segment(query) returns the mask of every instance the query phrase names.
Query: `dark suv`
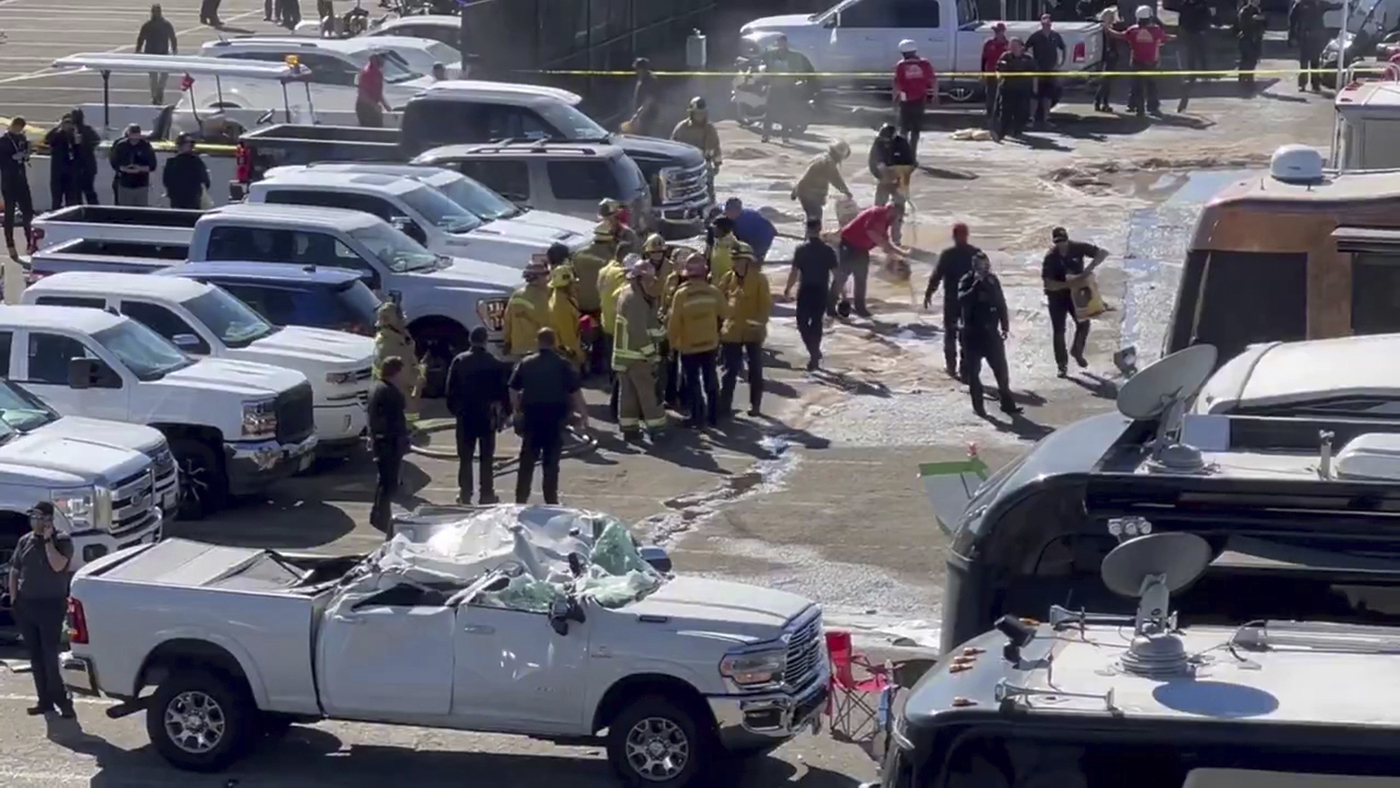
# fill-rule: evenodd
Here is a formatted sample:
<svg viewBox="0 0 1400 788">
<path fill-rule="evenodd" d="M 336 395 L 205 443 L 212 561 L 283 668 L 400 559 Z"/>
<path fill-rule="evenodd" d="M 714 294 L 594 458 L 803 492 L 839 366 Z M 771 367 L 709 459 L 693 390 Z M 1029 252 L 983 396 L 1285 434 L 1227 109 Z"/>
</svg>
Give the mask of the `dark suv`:
<svg viewBox="0 0 1400 788">
<path fill-rule="evenodd" d="M 294 325 L 345 331 L 368 336 L 374 336 L 377 310 L 381 302 L 354 270 L 311 266 L 299 267 L 274 263 L 236 262 L 199 262 L 184 264 L 155 272 L 160 275 L 180 276 L 220 286 L 245 303 L 274 325 Z"/>
</svg>

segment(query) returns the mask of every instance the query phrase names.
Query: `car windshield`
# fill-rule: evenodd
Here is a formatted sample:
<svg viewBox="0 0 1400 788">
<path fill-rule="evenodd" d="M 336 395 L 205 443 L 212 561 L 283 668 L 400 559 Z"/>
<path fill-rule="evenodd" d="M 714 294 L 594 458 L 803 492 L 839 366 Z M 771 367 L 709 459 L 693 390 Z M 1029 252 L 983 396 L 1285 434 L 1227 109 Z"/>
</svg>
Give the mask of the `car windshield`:
<svg viewBox="0 0 1400 788">
<path fill-rule="evenodd" d="M 186 355 L 172 343 L 141 323 L 133 320 L 123 320 L 117 324 L 97 332 L 92 337 L 142 381 L 156 380 L 171 372 L 187 367 L 195 363 L 195 359 Z"/>
<path fill-rule="evenodd" d="M 184 302 L 183 306 L 227 346 L 233 348 L 245 347 L 257 340 L 274 333 L 277 329 L 262 318 L 248 306 L 217 286 L 204 294 Z"/>
<path fill-rule="evenodd" d="M 510 218 L 521 213 L 520 208 L 480 183 L 465 176 L 458 176 L 445 183 L 437 184 L 437 189 L 451 200 L 482 219 L 489 221 Z"/>
<path fill-rule="evenodd" d="M 400 198 L 411 209 L 432 225 L 450 233 L 466 233 L 481 226 L 482 222 L 480 218 L 436 189 L 426 185 L 421 185 L 401 194 Z"/>
<path fill-rule="evenodd" d="M 363 245 L 392 272 L 399 273 L 423 270 L 434 270 L 437 266 L 437 256 L 430 252 L 411 238 L 396 230 L 386 223 L 377 223 L 349 231 L 349 236 Z"/>
<path fill-rule="evenodd" d="M 7 381 L 0 380 L 0 423 L 0 442 L 8 437 L 7 433 L 15 430 L 25 432 L 38 428 L 58 419 L 59 415 L 39 399 L 18 386 Z"/>
<path fill-rule="evenodd" d="M 382 68 L 384 81 L 389 84 L 397 84 L 420 78 L 424 75 L 412 70 L 402 56 L 388 49 L 383 49 L 384 56 Z M 358 65 L 361 69 L 368 63 L 370 52 L 366 51 L 355 56 Z"/>
<path fill-rule="evenodd" d="M 569 140 L 592 139 L 605 139 L 610 135 L 605 129 L 588 116 L 574 107 L 561 101 L 547 101 L 538 103 L 534 108 L 544 120 L 548 124 Z"/>
<path fill-rule="evenodd" d="M 445 43 L 439 42 L 435 42 L 425 46 L 425 49 L 434 60 L 441 63 L 446 66 L 460 65 L 462 59 L 460 51 L 453 47 Z"/>
</svg>

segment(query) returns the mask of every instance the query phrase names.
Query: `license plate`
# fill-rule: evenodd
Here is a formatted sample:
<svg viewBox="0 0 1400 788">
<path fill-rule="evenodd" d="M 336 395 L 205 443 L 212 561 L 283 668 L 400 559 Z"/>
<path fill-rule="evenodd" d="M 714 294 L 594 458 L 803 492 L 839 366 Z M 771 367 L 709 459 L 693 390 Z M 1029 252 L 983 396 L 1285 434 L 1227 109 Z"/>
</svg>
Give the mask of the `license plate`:
<svg viewBox="0 0 1400 788">
<path fill-rule="evenodd" d="M 310 452 L 306 452 L 299 460 L 298 465 L 298 471 L 304 471 L 310 468 L 314 461 L 314 454 Z"/>
</svg>

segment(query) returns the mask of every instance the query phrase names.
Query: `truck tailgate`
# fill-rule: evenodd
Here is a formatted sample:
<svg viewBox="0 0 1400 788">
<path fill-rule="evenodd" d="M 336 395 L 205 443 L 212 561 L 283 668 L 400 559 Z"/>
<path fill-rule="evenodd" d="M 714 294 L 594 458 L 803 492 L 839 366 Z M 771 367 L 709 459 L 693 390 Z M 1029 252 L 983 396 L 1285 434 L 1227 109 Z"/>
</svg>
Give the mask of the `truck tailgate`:
<svg viewBox="0 0 1400 788">
<path fill-rule="evenodd" d="M 203 212 L 155 208 L 144 208 L 113 206 L 75 206 L 43 215 L 32 223 L 38 231 L 37 246 L 41 249 L 76 239 L 120 240 L 162 244 L 190 244 L 196 223 Z"/>
</svg>

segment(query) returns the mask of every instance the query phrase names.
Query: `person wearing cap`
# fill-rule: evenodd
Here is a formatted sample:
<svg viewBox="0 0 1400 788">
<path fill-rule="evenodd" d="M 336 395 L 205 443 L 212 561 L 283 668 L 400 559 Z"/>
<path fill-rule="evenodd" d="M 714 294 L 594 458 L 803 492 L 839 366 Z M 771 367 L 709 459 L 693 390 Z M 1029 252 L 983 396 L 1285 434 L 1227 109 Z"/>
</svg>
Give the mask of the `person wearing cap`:
<svg viewBox="0 0 1400 788">
<path fill-rule="evenodd" d="M 784 142 L 790 141 L 796 121 L 794 116 L 801 111 L 802 92 L 797 85 L 798 76 L 773 76 L 778 75 L 809 75 L 815 72 L 812 63 L 806 56 L 791 49 L 786 35 L 779 34 L 771 47 L 762 54 L 761 61 L 768 76 L 768 93 L 765 112 L 762 124 L 762 142 L 770 141 L 773 126 L 775 122 L 781 126 L 781 137 Z M 807 93 L 814 87 L 808 76 Z"/>
<path fill-rule="evenodd" d="M 420 403 L 420 386 L 423 376 L 421 366 L 417 363 L 418 355 L 416 343 L 409 329 L 401 306 L 395 300 L 386 300 L 378 309 L 376 315 L 376 328 L 372 371 L 375 379 L 386 379 L 384 369 L 388 359 L 398 357 L 404 362 L 403 368 L 394 378 L 404 400 L 407 418 L 411 421 L 417 420 Z"/>
<path fill-rule="evenodd" d="M 902 200 L 886 205 L 876 205 L 862 211 L 840 231 L 839 254 L 840 262 L 828 305 L 828 315 L 836 317 L 838 301 L 842 298 L 846 282 L 854 278 L 854 312 L 861 317 L 871 317 L 866 302 L 867 281 L 871 253 L 878 247 L 895 259 L 907 258 L 909 252 L 895 245 L 890 238 L 892 227 L 903 218 L 904 206 Z"/>
<path fill-rule="evenodd" d="M 720 340 L 719 328 L 728 315 L 728 308 L 722 293 L 708 281 L 709 271 L 703 258 L 693 257 L 686 264 L 682 272 L 683 279 L 672 298 L 667 312 L 666 333 L 670 348 L 680 355 L 682 380 L 684 387 L 682 398 L 689 415 L 686 425 L 695 429 L 718 423 L 720 401 L 716 362 L 716 354 Z M 736 263 L 740 255 L 753 256 L 743 245 L 735 247 L 734 256 Z"/>
<path fill-rule="evenodd" d="M 115 173 L 115 201 L 118 205 L 145 207 L 150 205 L 150 177 L 158 165 L 156 154 L 150 143 L 142 134 L 141 127 L 134 123 L 127 126 L 123 137 L 113 145 L 109 154 L 109 162 Z"/>
<path fill-rule="evenodd" d="M 600 274 L 614 257 L 617 249 L 616 236 L 608 225 L 600 223 L 595 227 L 593 242 L 587 247 L 572 255 L 570 264 L 574 269 L 576 277 L 575 292 L 579 308 L 582 314 L 590 318 L 593 324 L 593 335 L 586 337 L 590 353 L 588 372 L 597 375 L 607 374 L 609 366 L 610 350 L 606 343 L 611 336 L 604 333 L 601 317 L 603 306 L 599 288 Z"/>
<path fill-rule="evenodd" d="M 1058 70 L 1067 53 L 1067 47 L 1061 35 L 1053 29 L 1053 20 L 1049 14 L 1043 14 L 1040 19 L 1040 27 L 1026 39 L 1025 46 L 1034 59 L 1037 75 L 1035 79 L 1035 90 L 1034 121 L 1037 127 L 1044 127 L 1048 122 L 1048 115 L 1050 110 L 1058 100 L 1058 84 L 1055 78 L 1048 75 Z"/>
<path fill-rule="evenodd" d="M 6 594 L 28 656 L 38 702 L 25 710 L 31 717 L 56 711 L 64 718 L 74 718 L 74 709 L 60 671 L 59 659 L 72 571 L 73 544 L 68 535 L 55 527 L 56 510 L 52 502 L 40 501 L 28 513 L 30 530 L 18 538 L 10 557 Z"/>
<path fill-rule="evenodd" d="M 874 205 L 884 205 L 892 199 L 903 201 L 898 167 L 911 167 L 916 164 L 914 154 L 907 139 L 901 135 L 893 124 L 886 123 L 880 128 L 868 154 L 868 167 L 877 182 Z"/>
<path fill-rule="evenodd" d="M 735 245 L 739 242 L 735 235 L 735 222 L 727 215 L 722 214 L 715 219 L 707 232 L 707 250 L 706 255 L 709 261 L 710 270 L 714 276 L 721 276 L 732 268 L 732 252 Z"/>
<path fill-rule="evenodd" d="M 965 356 L 964 368 L 973 410 L 980 417 L 986 416 L 980 372 L 984 361 L 991 367 L 998 389 L 1001 410 L 1010 415 L 1022 413 L 1012 397 L 1009 382 L 1009 374 L 1005 351 L 1005 341 L 1009 334 L 1009 313 L 999 279 L 991 272 L 989 259 L 985 253 L 979 251 L 971 258 L 972 268 L 960 281 L 957 288 Z"/>
<path fill-rule="evenodd" d="M 1006 26 L 1004 22 L 997 22 L 993 27 L 993 36 L 984 43 L 981 58 L 981 69 L 983 73 L 985 109 L 988 120 L 992 118 L 995 109 L 997 92 L 997 79 L 995 74 L 998 62 L 1009 47 L 1009 41 L 1006 35 Z"/>
<path fill-rule="evenodd" d="M 542 492 L 546 505 L 559 505 L 560 462 L 565 429 L 571 416 L 582 430 L 588 429 L 587 412 L 576 367 L 559 354 L 554 329 L 546 327 L 539 330 L 534 343 L 537 349 L 516 364 L 508 383 L 514 422 L 521 441 L 518 463 L 515 497 L 516 504 L 528 504 L 536 465 L 543 465 Z"/>
<path fill-rule="evenodd" d="M 571 266 L 562 265 L 552 269 L 548 276 L 548 285 L 550 292 L 548 304 L 549 326 L 554 330 L 556 338 L 556 352 L 571 363 L 581 372 L 585 361 L 579 326 L 582 315 L 578 307 L 574 292 L 576 277 Z"/>
<path fill-rule="evenodd" d="M 1103 8 L 1098 17 L 1101 27 L 1103 68 L 1103 72 L 1115 72 L 1119 70 L 1120 56 L 1120 47 L 1124 42 L 1123 28 L 1118 21 L 1118 10 L 1114 7 Z M 1109 76 L 1101 76 L 1095 94 L 1095 110 L 1101 112 L 1112 112 L 1111 101 L 1113 83 L 1117 77 Z"/>
<path fill-rule="evenodd" d="M 28 173 L 32 148 L 25 130 L 27 124 L 23 117 L 15 117 L 10 122 L 5 134 L 0 137 L 0 197 L 4 201 L 3 229 L 10 258 L 19 259 L 13 235 L 16 210 L 18 210 L 27 242 L 32 238 L 31 224 L 34 213 Z"/>
<path fill-rule="evenodd" d="M 162 181 L 172 209 L 200 210 L 205 207 L 205 195 L 211 184 L 207 168 L 201 156 L 195 152 L 194 137 L 187 133 L 180 133 L 177 138 L 177 154 L 166 162 L 162 175 Z"/>
<path fill-rule="evenodd" d="M 814 219 L 821 220 L 830 189 L 834 188 L 848 198 L 853 198 L 852 194 L 841 173 L 840 166 L 851 154 L 850 145 L 844 141 L 837 141 L 829 146 L 827 151 L 811 159 L 805 171 L 790 194 L 790 198 L 799 202 L 808 220 Z"/>
<path fill-rule="evenodd" d="M 1094 271 L 1107 257 L 1107 251 L 1088 243 L 1071 241 L 1067 229 L 1057 226 L 1052 232 L 1053 245 L 1044 258 L 1041 272 L 1051 326 L 1053 352 L 1059 376 L 1066 377 L 1070 356 L 1082 368 L 1088 365 L 1084 352 L 1090 326 L 1087 320 L 1081 321 L 1074 318 L 1075 311 L 1071 291 L 1075 280 Z M 1069 320 L 1074 320 L 1076 328 L 1068 351 L 1065 342 L 1065 332 Z"/>
<path fill-rule="evenodd" d="M 358 74 L 356 82 L 357 94 L 355 108 L 358 123 L 361 127 L 380 128 L 384 126 L 384 112 L 393 110 L 385 98 L 383 65 L 385 58 L 384 52 L 372 51 L 365 65 Z"/>
<path fill-rule="evenodd" d="M 930 62 L 917 54 L 917 45 L 912 39 L 905 39 L 899 43 L 900 58 L 895 65 L 892 86 L 893 98 L 897 112 L 899 130 L 907 136 L 912 151 L 917 157 L 917 150 L 925 108 L 930 103 L 937 104 L 937 79 L 935 70 Z"/>
<path fill-rule="evenodd" d="M 626 285 L 616 295 L 615 324 L 612 360 L 618 394 L 618 424 L 625 440 L 639 440 L 645 430 L 655 440 L 666 428 L 668 420 L 657 394 L 657 371 L 659 360 L 659 341 L 665 334 L 658 317 L 653 285 L 654 267 L 638 255 L 629 255 L 623 263 L 626 273 Z"/>
<path fill-rule="evenodd" d="M 139 29 L 133 51 L 138 54 L 159 55 L 178 55 L 178 44 L 176 30 L 169 20 L 164 18 L 161 5 L 155 4 L 150 7 L 150 17 Z M 149 86 L 153 104 L 159 106 L 164 104 L 164 93 L 168 78 L 168 72 L 148 72 Z"/>
<path fill-rule="evenodd" d="M 625 251 L 620 252 L 624 255 L 638 251 L 641 242 L 636 233 L 627 223 L 624 210 L 619 202 L 610 198 L 605 198 L 599 202 L 598 215 L 600 223 L 605 224 L 612 232 L 620 249 L 626 247 Z"/>
<path fill-rule="evenodd" d="M 633 112 L 629 121 L 631 133 L 643 136 L 653 136 L 660 116 L 661 87 L 651 68 L 649 58 L 639 57 L 634 60 L 633 67 L 636 77 L 633 94 Z"/>
<path fill-rule="evenodd" d="M 1105 27 L 1105 34 L 1124 39 L 1128 44 L 1130 59 L 1130 69 L 1134 74 L 1129 95 L 1129 110 L 1141 117 L 1148 113 L 1155 115 L 1160 113 L 1160 105 L 1157 92 L 1157 78 L 1151 73 L 1159 70 L 1161 45 L 1165 42 L 1173 40 L 1155 20 L 1152 8 L 1142 4 L 1135 10 L 1136 23 L 1121 33 Z"/>
<path fill-rule="evenodd" d="M 675 126 L 671 135 L 671 140 L 691 145 L 699 149 L 717 173 L 723 159 L 719 135 L 714 123 L 710 121 L 705 100 L 700 96 L 695 96 L 689 102 L 686 113 L 686 117 Z"/>
<path fill-rule="evenodd" d="M 760 264 L 765 259 L 777 234 L 777 229 L 769 220 L 756 210 L 745 208 L 741 200 L 735 196 L 727 200 L 724 206 L 724 216 L 733 221 L 733 235 L 738 241 L 749 245 Z M 721 276 L 724 272 L 715 271 L 716 276 Z"/>
<path fill-rule="evenodd" d="M 952 227 L 953 244 L 941 252 L 931 273 L 923 299 L 923 309 L 929 309 L 934 294 L 942 287 L 944 295 L 943 302 L 943 344 L 946 372 L 953 377 L 958 379 L 966 368 L 964 355 L 963 364 L 959 364 L 959 323 L 961 315 L 958 299 L 958 287 L 964 276 L 971 271 L 973 258 L 984 253 L 969 243 L 969 229 L 965 223 L 959 222 Z"/>
<path fill-rule="evenodd" d="M 790 298 L 794 285 L 798 287 L 795 306 L 797 330 L 809 354 L 808 371 L 814 371 L 820 367 L 824 315 L 827 310 L 832 278 L 838 267 L 838 259 L 835 251 L 822 238 L 822 222 L 818 219 L 809 219 L 806 226 L 806 241 L 798 246 L 794 253 L 792 266 L 784 292 L 784 298 Z"/>
<path fill-rule="evenodd" d="M 504 317 L 504 351 L 509 359 L 516 361 L 537 350 L 536 341 L 540 328 L 550 327 L 550 307 L 549 268 L 542 257 L 536 256 L 522 271 L 523 284 L 513 292 L 507 304 Z"/>
<path fill-rule="evenodd" d="M 456 421 L 456 446 L 459 465 L 457 503 L 470 505 L 472 497 L 474 460 L 479 462 L 479 504 L 488 505 L 498 503 L 494 488 L 494 463 L 497 432 L 504 427 L 510 405 L 507 382 L 512 371 L 510 365 L 495 357 L 487 347 L 489 332 L 484 326 L 476 326 L 470 333 L 468 350 L 456 356 L 449 366 L 445 393 L 446 407 Z"/>
<path fill-rule="evenodd" d="M 620 247 L 615 256 L 599 271 L 596 288 L 600 300 L 599 323 L 601 334 L 600 351 L 607 362 L 610 380 L 610 412 L 616 415 L 618 393 L 616 377 L 612 362 L 616 328 L 616 309 L 619 294 L 628 286 L 626 260 L 629 255 Z"/>
<path fill-rule="evenodd" d="M 767 278 L 756 269 L 754 257 L 747 245 L 740 245 L 735 251 L 733 269 L 718 281 L 716 286 L 724 298 L 727 312 L 721 327 L 720 338 L 724 369 L 720 390 L 718 412 L 724 416 L 732 412 L 738 372 L 741 366 L 746 367 L 751 417 L 759 417 L 764 383 L 762 349 L 772 309 L 772 298 Z"/>
</svg>

